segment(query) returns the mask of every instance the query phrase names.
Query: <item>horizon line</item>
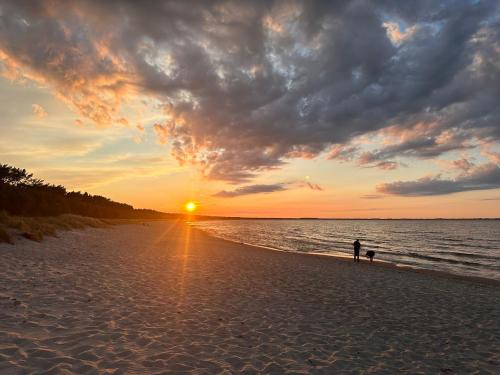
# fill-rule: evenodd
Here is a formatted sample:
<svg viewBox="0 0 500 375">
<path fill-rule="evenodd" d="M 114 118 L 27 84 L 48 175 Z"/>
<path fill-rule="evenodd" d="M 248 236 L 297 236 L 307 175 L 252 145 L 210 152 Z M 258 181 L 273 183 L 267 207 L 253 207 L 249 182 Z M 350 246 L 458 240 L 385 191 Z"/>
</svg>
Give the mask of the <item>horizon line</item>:
<svg viewBox="0 0 500 375">
<path fill-rule="evenodd" d="M 459 217 L 453 218 L 453 217 L 415 218 L 410 217 L 380 218 L 376 217 L 370 218 L 363 218 L 341 217 L 336 218 L 332 217 L 327 217 L 323 218 L 319 217 L 262 217 L 240 216 L 231 216 L 209 215 L 198 214 L 180 213 L 164 213 L 170 215 L 179 215 L 196 218 L 226 219 L 227 220 L 260 220 L 500 220 L 500 217 Z"/>
</svg>

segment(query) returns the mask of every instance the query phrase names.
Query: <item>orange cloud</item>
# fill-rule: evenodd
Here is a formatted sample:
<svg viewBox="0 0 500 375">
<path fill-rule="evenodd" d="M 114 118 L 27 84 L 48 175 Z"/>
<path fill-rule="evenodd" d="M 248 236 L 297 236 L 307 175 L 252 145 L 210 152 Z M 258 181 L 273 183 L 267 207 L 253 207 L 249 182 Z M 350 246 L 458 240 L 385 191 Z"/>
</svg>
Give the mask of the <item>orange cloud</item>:
<svg viewBox="0 0 500 375">
<path fill-rule="evenodd" d="M 48 114 L 46 110 L 40 105 L 38 104 L 32 104 L 32 111 L 35 116 L 40 119 L 46 117 Z"/>
<path fill-rule="evenodd" d="M 399 26 L 396 22 L 384 22 L 383 25 L 386 29 L 387 35 L 393 44 L 399 45 L 403 42 L 408 38 L 415 34 L 417 30 L 416 26 L 410 27 L 403 31 L 402 32 Z"/>
</svg>

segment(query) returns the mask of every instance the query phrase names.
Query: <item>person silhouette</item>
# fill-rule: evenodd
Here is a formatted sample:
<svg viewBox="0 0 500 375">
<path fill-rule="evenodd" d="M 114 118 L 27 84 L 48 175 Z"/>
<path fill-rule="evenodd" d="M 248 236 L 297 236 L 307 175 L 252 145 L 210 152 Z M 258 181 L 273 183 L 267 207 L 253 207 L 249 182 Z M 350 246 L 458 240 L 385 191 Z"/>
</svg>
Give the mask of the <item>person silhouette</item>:
<svg viewBox="0 0 500 375">
<path fill-rule="evenodd" d="M 359 258 L 360 251 L 361 245 L 359 241 L 359 239 L 356 239 L 353 244 L 354 250 L 354 261 L 360 261 Z"/>
</svg>

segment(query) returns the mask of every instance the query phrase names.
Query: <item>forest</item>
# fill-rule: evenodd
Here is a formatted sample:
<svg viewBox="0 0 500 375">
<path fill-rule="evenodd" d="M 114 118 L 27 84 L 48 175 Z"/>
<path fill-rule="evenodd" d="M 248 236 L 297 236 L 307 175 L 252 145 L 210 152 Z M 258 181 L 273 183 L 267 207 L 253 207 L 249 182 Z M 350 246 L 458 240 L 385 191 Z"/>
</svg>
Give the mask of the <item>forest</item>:
<svg viewBox="0 0 500 375">
<path fill-rule="evenodd" d="M 24 169 L 17 168 L 6 164 L 0 164 L 0 211 L 6 211 L 9 215 L 24 216 L 55 216 L 63 214 L 73 214 L 98 218 L 129 218 L 146 219 L 167 218 L 179 215 L 169 214 L 147 209 L 135 209 L 130 205 L 113 201 L 103 196 L 89 194 L 85 192 L 68 192 L 64 186 L 51 184 L 35 177 Z"/>
</svg>

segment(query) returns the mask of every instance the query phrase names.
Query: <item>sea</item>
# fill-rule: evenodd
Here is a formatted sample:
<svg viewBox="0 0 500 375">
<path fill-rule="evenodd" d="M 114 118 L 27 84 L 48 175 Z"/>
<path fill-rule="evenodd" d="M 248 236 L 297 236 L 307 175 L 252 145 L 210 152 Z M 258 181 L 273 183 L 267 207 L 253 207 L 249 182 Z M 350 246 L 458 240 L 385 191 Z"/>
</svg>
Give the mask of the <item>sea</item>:
<svg viewBox="0 0 500 375">
<path fill-rule="evenodd" d="M 372 250 L 376 251 L 375 260 L 392 263 L 396 265 L 441 271 L 460 275 L 481 277 L 500 280 L 500 220 L 359 220 L 285 219 L 242 219 L 240 220 L 221 220 L 199 221 L 191 224 L 213 236 L 232 241 L 283 251 L 347 257 L 352 257 L 353 248 L 352 244 L 355 239 L 359 239 L 362 245 L 361 252 L 362 260 L 366 251 Z"/>
</svg>

